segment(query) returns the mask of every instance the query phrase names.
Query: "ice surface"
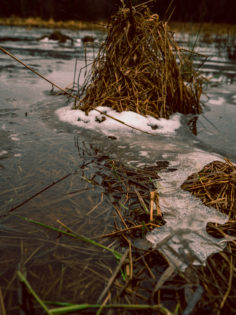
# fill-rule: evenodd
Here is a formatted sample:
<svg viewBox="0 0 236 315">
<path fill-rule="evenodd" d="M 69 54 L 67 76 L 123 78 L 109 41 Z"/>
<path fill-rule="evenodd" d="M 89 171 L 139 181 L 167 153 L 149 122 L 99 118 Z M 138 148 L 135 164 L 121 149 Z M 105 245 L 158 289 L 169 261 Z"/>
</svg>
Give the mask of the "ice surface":
<svg viewBox="0 0 236 315">
<path fill-rule="evenodd" d="M 8 152 L 4 150 L 0 151 L 0 157 L 5 156 L 7 153 L 8 155 Z"/>
<path fill-rule="evenodd" d="M 215 99 L 210 99 L 209 102 L 209 104 L 214 105 L 222 105 L 225 101 L 226 100 L 222 97 L 219 97 Z"/>
<path fill-rule="evenodd" d="M 146 151 L 141 151 L 139 152 L 140 156 L 147 157 L 149 156 L 149 153 Z"/>
<path fill-rule="evenodd" d="M 49 43 L 54 44 L 58 42 L 57 40 L 53 40 L 48 38 L 49 37 L 45 37 L 41 39 L 40 42 L 45 43 Z"/>
<path fill-rule="evenodd" d="M 19 140 L 18 134 L 12 134 L 11 136 L 10 134 L 10 139 L 13 141 L 19 141 L 20 139 Z"/>
</svg>

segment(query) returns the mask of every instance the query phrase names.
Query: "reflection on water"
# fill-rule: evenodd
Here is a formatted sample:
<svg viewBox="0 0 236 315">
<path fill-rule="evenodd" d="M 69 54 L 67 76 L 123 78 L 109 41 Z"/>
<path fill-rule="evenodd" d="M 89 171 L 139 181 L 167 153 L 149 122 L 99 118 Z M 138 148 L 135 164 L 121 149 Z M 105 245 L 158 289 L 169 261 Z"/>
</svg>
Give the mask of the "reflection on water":
<svg viewBox="0 0 236 315">
<path fill-rule="evenodd" d="M 59 121 L 56 110 L 67 105 L 68 99 L 64 96 L 51 95 L 49 85 L 5 55 L 0 55 L 1 64 L 0 69 L 1 80 L 0 91 L 0 213 L 0 250 L 2 259 L 0 263 L 1 277 L 1 287 L 6 288 L 9 284 L 13 290 L 6 297 L 6 306 L 14 313 L 12 298 L 17 300 L 14 273 L 19 264 L 24 265 L 28 273 L 28 277 L 36 286 L 44 299 L 67 300 L 78 302 L 90 301 L 94 302 L 104 284 L 111 275 L 114 263 L 110 256 L 93 247 L 76 242 L 8 215 L 9 211 L 17 207 L 11 214 L 18 214 L 59 227 L 58 219 L 77 233 L 92 237 L 112 231 L 114 222 L 112 205 L 110 199 L 104 195 L 102 188 L 96 188 L 84 180 L 80 166 L 85 164 L 86 156 L 78 155 L 77 148 L 74 144 L 74 136 L 81 143 L 94 144 L 103 154 L 135 166 L 152 165 L 157 161 L 168 160 L 179 170 L 183 165 L 182 174 L 183 178 L 196 168 L 197 159 L 191 159 L 191 155 L 200 152 L 211 158 L 221 158 L 225 156 L 236 162 L 235 129 L 236 106 L 235 89 L 236 68 L 234 59 L 229 59 L 226 51 L 218 53 L 217 45 L 202 42 L 196 48 L 199 53 L 209 55 L 207 60 L 200 70 L 208 77 L 212 76 L 212 83 L 222 84 L 208 88 L 208 98 L 203 99 L 206 106 L 203 113 L 196 117 L 179 115 L 181 124 L 175 134 L 163 133 L 153 137 L 132 131 L 128 135 L 121 130 L 108 134 L 78 127 Z M 104 34 L 99 32 L 75 31 L 62 31 L 74 39 L 74 46 L 50 41 L 42 42 L 38 38 L 51 32 L 46 29 L 32 29 L 0 27 L 0 45 L 11 52 L 45 76 L 62 87 L 72 87 L 73 77 L 76 56 L 78 69 L 84 66 L 84 45 L 79 39 L 87 35 L 94 36 L 99 44 L 104 38 Z M 92 58 L 96 52 L 96 48 L 87 46 L 87 58 Z M 120 244 L 104 239 L 106 245 L 119 248 Z M 45 282 L 52 283 L 47 292 L 43 288 Z M 60 285 L 55 279 L 60 279 L 63 274 L 65 283 Z M 69 174 L 72 174 L 56 184 L 52 184 Z M 91 173 L 95 173 L 96 169 L 88 169 Z M 165 186 L 166 177 L 161 186 Z M 187 167 L 182 161 L 188 162 Z M 199 65 L 200 60 L 194 62 Z M 199 162 L 199 169 L 203 165 Z M 50 189 L 43 190 L 51 185 Z"/>
</svg>

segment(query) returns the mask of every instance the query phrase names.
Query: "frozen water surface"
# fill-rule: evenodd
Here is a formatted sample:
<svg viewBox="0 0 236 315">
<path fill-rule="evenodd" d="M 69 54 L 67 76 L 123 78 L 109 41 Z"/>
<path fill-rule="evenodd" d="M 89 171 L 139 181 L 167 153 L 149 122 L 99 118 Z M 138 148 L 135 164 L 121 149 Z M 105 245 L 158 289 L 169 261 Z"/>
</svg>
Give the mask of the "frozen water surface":
<svg viewBox="0 0 236 315">
<path fill-rule="evenodd" d="M 140 165 L 155 165 L 157 160 L 168 160 L 175 171 L 168 173 L 164 171 L 160 173 L 161 180 L 157 182 L 160 199 L 160 206 L 167 224 L 147 235 L 147 239 L 156 247 L 164 252 L 172 263 L 184 268 L 190 255 L 184 256 L 189 252 L 196 263 L 204 263 L 208 255 L 224 248 L 226 241 L 212 238 L 206 232 L 206 222 L 225 222 L 226 218 L 214 209 L 206 207 L 196 198 L 181 190 L 180 186 L 189 175 L 199 170 L 206 164 L 214 160 L 222 160 L 226 156 L 236 163 L 236 147 L 235 143 L 236 127 L 236 69 L 235 62 L 228 59 L 226 49 L 207 43 L 199 43 L 196 47 L 199 53 L 207 55 L 207 60 L 199 69 L 212 82 L 207 89 L 208 97 L 202 98 L 205 106 L 202 115 L 187 115 L 175 114 L 168 120 L 142 116 L 129 112 L 117 113 L 108 108 L 100 108 L 100 110 L 134 127 L 153 134 L 151 136 L 129 128 L 95 111 L 91 111 L 88 116 L 79 110 L 72 110 L 66 96 L 57 96 L 50 92 L 51 86 L 3 54 L 0 55 L 1 66 L 0 105 L 0 145 L 1 198 L 0 213 L 5 212 L 60 177 L 78 168 L 78 155 L 74 145 L 74 136 L 78 136 L 80 142 L 94 145 L 107 154 L 129 164 Z M 98 32 L 65 30 L 62 32 L 74 39 L 74 46 L 39 39 L 50 34 L 51 30 L 41 29 L 10 28 L 1 26 L 0 37 L 1 46 L 10 51 L 24 62 L 61 87 L 72 87 L 76 58 L 77 64 L 76 82 L 81 69 L 79 85 L 83 83 L 85 73 L 84 48 L 81 40 L 84 35 L 93 35 L 100 44 L 104 39 L 104 33 Z M 175 34 L 183 47 L 189 47 L 189 41 L 196 42 L 187 34 Z M 88 63 L 96 54 L 96 47 L 87 47 Z M 202 60 L 200 56 L 194 61 L 196 66 L 201 66 Z M 110 135 L 115 136 L 115 140 L 107 139 Z M 167 245 L 172 249 L 167 248 L 166 237 L 170 238 Z M 43 203 L 40 210 L 40 203 L 38 213 L 44 208 Z M 178 254 L 173 256 L 173 251 Z"/>
</svg>

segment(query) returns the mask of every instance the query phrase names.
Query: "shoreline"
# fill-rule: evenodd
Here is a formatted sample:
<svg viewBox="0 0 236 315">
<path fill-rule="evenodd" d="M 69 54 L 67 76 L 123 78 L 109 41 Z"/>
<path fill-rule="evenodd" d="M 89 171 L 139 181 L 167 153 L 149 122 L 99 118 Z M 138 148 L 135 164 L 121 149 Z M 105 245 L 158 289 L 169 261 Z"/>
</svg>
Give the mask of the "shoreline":
<svg viewBox="0 0 236 315">
<path fill-rule="evenodd" d="M 107 25 L 107 21 L 86 21 L 88 22 L 82 21 L 73 20 L 63 21 L 56 21 L 52 19 L 44 20 L 38 17 L 34 17 L 22 18 L 13 16 L 6 18 L 0 18 L 0 25 L 3 26 L 21 27 L 36 28 L 66 29 L 79 30 L 101 30 L 106 31 Z M 204 33 L 227 34 L 236 34 L 236 24 L 226 24 L 206 23 L 202 23 L 180 22 L 170 21 L 169 24 L 171 30 L 179 32 L 196 33 Z"/>
<path fill-rule="evenodd" d="M 65 21 L 56 21 L 52 19 L 46 20 L 44 20 L 39 17 L 35 17 L 23 18 L 12 16 L 13 17 L 5 18 L 0 18 L 0 25 L 3 26 L 21 27 L 34 28 L 39 28 L 60 29 L 82 30 L 86 29 L 87 30 L 102 30 L 106 31 L 106 21 L 99 21 L 95 22 L 91 21 L 86 22 L 84 21 L 71 20 Z"/>
</svg>

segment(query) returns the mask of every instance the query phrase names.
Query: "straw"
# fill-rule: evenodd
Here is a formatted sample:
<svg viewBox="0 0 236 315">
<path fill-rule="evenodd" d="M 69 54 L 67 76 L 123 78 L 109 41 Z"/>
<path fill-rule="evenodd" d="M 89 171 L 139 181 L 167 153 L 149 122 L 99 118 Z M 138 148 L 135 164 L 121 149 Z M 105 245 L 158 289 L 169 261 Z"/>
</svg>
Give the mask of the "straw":
<svg viewBox="0 0 236 315">
<path fill-rule="evenodd" d="M 112 17 L 108 29 L 108 34 L 105 42 L 101 47 L 94 61 L 90 72 L 81 91 L 85 91 L 85 95 L 81 95 L 80 101 L 76 104 L 76 108 L 82 109 L 87 113 L 98 106 L 108 106 L 119 112 L 126 111 L 133 111 L 145 116 L 150 115 L 158 118 L 162 117 L 167 118 L 174 112 L 180 112 L 184 114 L 201 112 L 200 98 L 202 90 L 203 79 L 198 72 L 194 70 L 192 63 L 193 51 L 182 51 L 174 40 L 173 35 L 169 30 L 167 23 L 159 20 L 159 16 L 152 13 L 146 5 L 140 5 L 133 8 L 132 12 L 127 8 L 120 8 L 118 12 Z"/>
</svg>

